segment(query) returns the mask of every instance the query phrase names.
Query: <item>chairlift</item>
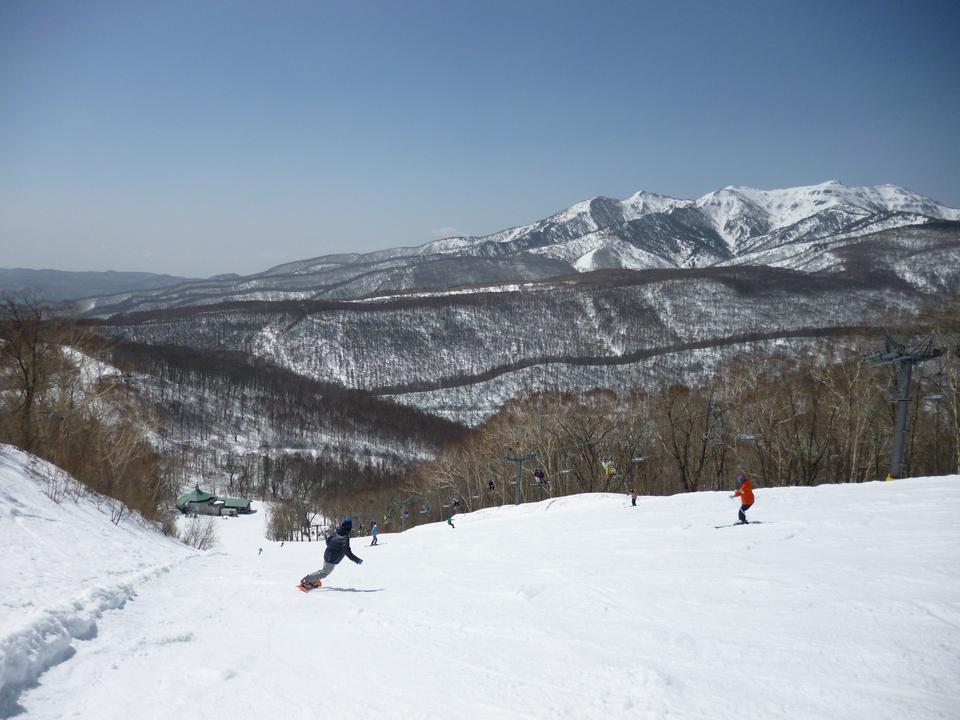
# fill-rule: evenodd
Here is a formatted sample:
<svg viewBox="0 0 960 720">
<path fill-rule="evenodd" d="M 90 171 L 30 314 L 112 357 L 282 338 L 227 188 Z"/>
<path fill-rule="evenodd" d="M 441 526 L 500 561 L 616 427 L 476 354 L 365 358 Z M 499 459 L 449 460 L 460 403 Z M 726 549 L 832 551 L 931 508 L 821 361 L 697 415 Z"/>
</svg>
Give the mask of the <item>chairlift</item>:
<svg viewBox="0 0 960 720">
<path fill-rule="evenodd" d="M 945 382 L 945 371 L 943 357 L 941 356 L 939 362 L 939 367 L 937 372 L 932 376 L 935 380 L 936 389 L 932 392 L 924 395 L 923 399 L 927 401 L 938 402 L 944 399 L 950 382 Z"/>
</svg>

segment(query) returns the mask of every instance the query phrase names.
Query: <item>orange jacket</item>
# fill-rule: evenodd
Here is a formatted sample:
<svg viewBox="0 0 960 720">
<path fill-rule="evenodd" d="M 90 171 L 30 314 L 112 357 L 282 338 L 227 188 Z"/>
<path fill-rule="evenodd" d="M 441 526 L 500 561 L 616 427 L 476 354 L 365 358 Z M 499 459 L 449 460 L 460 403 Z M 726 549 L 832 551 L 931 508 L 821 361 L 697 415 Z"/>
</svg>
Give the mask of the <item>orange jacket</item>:
<svg viewBox="0 0 960 720">
<path fill-rule="evenodd" d="M 744 505 L 754 504 L 754 495 L 751 486 L 751 481 L 748 479 L 744 479 L 739 489 L 733 494 L 736 496 L 740 496 Z"/>
</svg>

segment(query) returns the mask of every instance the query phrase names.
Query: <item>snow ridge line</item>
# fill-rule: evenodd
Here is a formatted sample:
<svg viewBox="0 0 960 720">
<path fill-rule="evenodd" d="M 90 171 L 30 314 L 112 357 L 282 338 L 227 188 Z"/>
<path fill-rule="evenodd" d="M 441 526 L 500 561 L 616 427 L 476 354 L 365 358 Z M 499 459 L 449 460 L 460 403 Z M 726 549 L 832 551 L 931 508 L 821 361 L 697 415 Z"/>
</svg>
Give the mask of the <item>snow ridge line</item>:
<svg viewBox="0 0 960 720">
<path fill-rule="evenodd" d="M 0 718 L 8 718 L 23 711 L 16 701 L 22 691 L 36 685 L 40 676 L 50 668 L 71 658 L 75 653 L 74 640 L 89 640 L 97 636 L 97 621 L 106 611 L 122 608 L 137 595 L 136 587 L 169 572 L 176 562 L 131 575 L 124 581 L 114 586 L 89 589 L 65 604 L 38 611 L 19 628 L 0 639 Z"/>
</svg>

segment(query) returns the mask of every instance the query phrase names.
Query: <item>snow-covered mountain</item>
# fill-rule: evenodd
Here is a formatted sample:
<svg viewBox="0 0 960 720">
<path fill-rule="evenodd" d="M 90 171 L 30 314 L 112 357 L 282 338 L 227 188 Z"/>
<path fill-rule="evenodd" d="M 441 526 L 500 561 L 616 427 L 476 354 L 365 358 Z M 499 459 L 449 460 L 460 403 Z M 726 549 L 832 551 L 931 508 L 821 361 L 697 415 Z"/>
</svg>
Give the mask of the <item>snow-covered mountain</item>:
<svg viewBox="0 0 960 720">
<path fill-rule="evenodd" d="M 722 491 L 640 498 L 635 508 L 620 494 L 584 494 L 454 516 L 455 527 L 433 522 L 403 533 L 382 532 L 377 549 L 357 537 L 351 545 L 364 564 L 341 563 L 320 589 L 304 596 L 294 584 L 323 561 L 317 543 L 268 541 L 264 534 L 268 505 L 256 502 L 254 515 L 214 520 L 218 544 L 212 552 L 195 552 L 129 520 L 116 527 L 97 497 L 50 498 L 57 468 L 0 445 L 0 547 L 4 549 L 0 603 L 0 717 L 30 720 L 137 720 L 352 717 L 410 720 L 553 718 L 600 720 L 671 717 L 758 720 L 774 718 L 927 719 L 954 717 L 960 700 L 960 564 L 956 563 L 960 534 L 960 476 L 758 490 L 751 526 L 714 528 L 734 521 L 737 507 Z M 318 678 L 337 680 L 318 694 Z"/>
<path fill-rule="evenodd" d="M 813 255 L 876 236 L 878 232 L 938 222 L 960 223 L 960 209 L 949 208 L 917 193 L 897 186 L 851 187 L 832 181 L 817 185 L 775 190 L 731 186 L 695 199 L 679 199 L 642 191 L 622 200 L 600 197 L 580 202 L 545 219 L 485 236 L 454 237 L 436 240 L 417 247 L 396 248 L 361 254 L 330 255 L 280 265 L 253 276 L 189 282 L 170 288 L 92 298 L 77 305 L 83 313 L 99 316 L 135 311 L 239 301 L 344 299 L 415 290 L 526 282 L 603 269 L 638 270 L 744 264 L 757 264 L 806 270 L 825 267 Z M 959 224 L 946 226 L 954 237 L 960 237 Z"/>
</svg>

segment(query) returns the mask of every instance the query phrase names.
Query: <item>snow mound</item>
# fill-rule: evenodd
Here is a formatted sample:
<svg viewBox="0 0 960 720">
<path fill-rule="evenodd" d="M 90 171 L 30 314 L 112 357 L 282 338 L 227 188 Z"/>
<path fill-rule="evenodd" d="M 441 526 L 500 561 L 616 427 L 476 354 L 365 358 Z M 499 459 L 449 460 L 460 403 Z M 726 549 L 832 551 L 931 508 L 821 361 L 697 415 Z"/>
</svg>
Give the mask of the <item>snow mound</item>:
<svg viewBox="0 0 960 720">
<path fill-rule="evenodd" d="M 74 655 L 73 641 L 91 639 L 97 635 L 97 622 L 106 611 L 121 608 L 137 595 L 137 587 L 168 571 L 173 565 L 194 554 L 178 542 L 165 536 L 139 516 L 123 515 L 116 524 L 116 501 L 91 493 L 59 468 L 7 445 L 0 445 L 0 546 L 3 550 L 0 614 L 0 718 L 19 712 L 16 699 L 25 688 L 35 685 L 42 672 Z"/>
</svg>

